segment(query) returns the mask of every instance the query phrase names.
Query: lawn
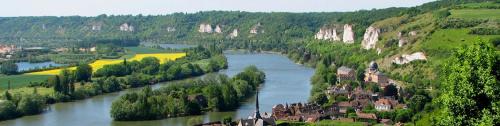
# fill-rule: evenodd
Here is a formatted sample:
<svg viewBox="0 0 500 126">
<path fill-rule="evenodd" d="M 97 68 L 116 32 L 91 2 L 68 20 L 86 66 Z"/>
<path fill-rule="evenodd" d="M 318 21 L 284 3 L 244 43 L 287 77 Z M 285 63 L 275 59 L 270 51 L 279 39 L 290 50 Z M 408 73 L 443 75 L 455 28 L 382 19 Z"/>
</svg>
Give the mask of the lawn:
<svg viewBox="0 0 500 126">
<path fill-rule="evenodd" d="M 451 16 L 449 17 L 455 18 L 474 19 L 491 19 L 500 20 L 500 9 L 461 9 L 459 10 L 450 10 Z"/>
<path fill-rule="evenodd" d="M 12 82 L 11 83 L 11 89 L 28 86 L 30 82 L 42 82 L 46 80 L 50 75 L 11 75 L 9 76 L 0 76 L 0 90 L 4 90 L 7 89 L 8 85 L 8 81 Z"/>
<path fill-rule="evenodd" d="M 131 52 L 138 54 L 143 54 L 158 53 L 162 53 L 166 52 L 165 50 L 153 48 L 143 47 L 125 47 L 125 49 Z"/>
<path fill-rule="evenodd" d="M 187 54 L 185 53 L 156 53 L 152 54 L 137 54 L 133 57 L 127 60 L 130 61 L 137 61 L 142 59 L 146 57 L 154 57 L 159 59 L 160 61 L 160 63 L 164 63 L 170 60 L 174 60 L 178 58 L 184 57 Z M 94 72 L 106 65 L 122 63 L 123 61 L 123 59 L 104 59 L 102 60 L 98 60 L 90 64 L 90 65 L 93 69 Z M 55 70 L 50 70 L 37 72 L 27 73 L 29 75 L 54 75 L 59 74 L 62 69 L 53 69 Z M 76 67 L 71 67 L 70 70 L 72 70 L 76 69 Z"/>
</svg>

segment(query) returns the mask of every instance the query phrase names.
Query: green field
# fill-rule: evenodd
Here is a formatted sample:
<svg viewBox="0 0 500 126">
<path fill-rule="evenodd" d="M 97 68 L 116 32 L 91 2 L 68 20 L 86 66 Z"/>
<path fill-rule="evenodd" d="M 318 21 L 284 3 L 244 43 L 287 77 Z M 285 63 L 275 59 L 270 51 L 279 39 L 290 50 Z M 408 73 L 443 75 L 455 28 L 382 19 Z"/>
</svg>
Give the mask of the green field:
<svg viewBox="0 0 500 126">
<path fill-rule="evenodd" d="M 18 75 L 4 76 L 0 76 L 0 90 L 4 90 L 7 89 L 8 85 L 8 81 L 10 80 L 12 89 L 17 88 L 24 87 L 28 85 L 29 85 L 30 82 L 41 82 L 46 81 L 49 76 L 50 78 L 50 75 L 28 75 L 22 74 L 24 75 Z"/>
<path fill-rule="evenodd" d="M 419 49 L 423 49 L 428 55 L 433 56 L 435 57 L 433 58 L 441 58 L 449 56 L 449 54 L 451 54 L 450 50 L 452 50 L 463 45 L 466 45 L 471 44 L 476 41 L 482 40 L 483 41 L 489 41 L 489 39 L 496 37 L 500 37 L 500 35 L 474 35 L 468 34 L 469 30 L 470 29 L 439 29 L 434 32 L 431 36 L 420 45 L 419 44 Z"/>
<path fill-rule="evenodd" d="M 126 47 L 124 48 L 133 53 L 140 54 L 156 53 L 161 53 L 166 52 L 165 50 L 153 48 L 143 47 Z"/>
<path fill-rule="evenodd" d="M 455 18 L 474 19 L 489 19 L 500 20 L 500 9 L 461 9 L 459 10 L 450 10 L 451 16 L 449 17 Z"/>
</svg>

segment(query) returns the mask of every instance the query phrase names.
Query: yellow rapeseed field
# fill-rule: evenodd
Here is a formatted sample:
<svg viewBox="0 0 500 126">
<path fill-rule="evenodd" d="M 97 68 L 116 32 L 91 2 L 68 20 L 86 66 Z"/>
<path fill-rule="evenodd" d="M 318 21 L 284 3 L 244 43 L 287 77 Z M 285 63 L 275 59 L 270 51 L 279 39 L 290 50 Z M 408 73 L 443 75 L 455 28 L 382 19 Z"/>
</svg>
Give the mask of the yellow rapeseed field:
<svg viewBox="0 0 500 126">
<path fill-rule="evenodd" d="M 137 54 L 133 57 L 130 59 L 127 60 L 130 61 L 137 61 L 141 60 L 146 57 L 154 57 L 159 59 L 160 61 L 160 63 L 165 63 L 165 62 L 186 56 L 186 53 L 155 53 L 153 54 Z M 94 72 L 103 67 L 106 65 L 122 63 L 123 61 L 123 59 L 105 59 L 101 60 L 97 60 L 94 62 L 90 64 Z M 52 69 L 54 70 L 50 70 L 37 72 L 26 73 L 26 74 L 37 75 L 55 75 L 59 74 L 62 69 Z M 74 70 L 77 68 L 75 67 L 70 67 L 69 70 Z"/>
</svg>

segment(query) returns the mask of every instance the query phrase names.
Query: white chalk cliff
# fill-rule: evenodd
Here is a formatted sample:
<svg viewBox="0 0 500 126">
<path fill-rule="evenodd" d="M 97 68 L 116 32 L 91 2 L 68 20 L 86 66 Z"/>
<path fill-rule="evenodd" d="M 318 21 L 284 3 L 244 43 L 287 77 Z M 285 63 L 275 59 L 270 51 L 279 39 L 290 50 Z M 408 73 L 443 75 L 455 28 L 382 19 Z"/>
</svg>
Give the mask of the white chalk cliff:
<svg viewBox="0 0 500 126">
<path fill-rule="evenodd" d="M 199 29 L 198 32 L 203 33 L 212 33 L 213 32 L 212 28 L 210 24 L 203 23 L 199 25 Z"/>
<path fill-rule="evenodd" d="M 134 26 L 131 25 L 127 23 L 123 23 L 125 24 L 120 25 L 119 30 L 121 31 L 125 31 L 130 32 L 134 31 Z"/>
<path fill-rule="evenodd" d="M 220 26 L 218 25 L 216 25 L 215 32 L 216 33 L 222 33 L 222 30 Z"/>
<path fill-rule="evenodd" d="M 239 30 L 238 29 L 234 29 L 233 32 L 232 31 L 229 35 L 229 38 L 233 39 L 231 38 L 236 38 L 238 36 L 238 32 Z"/>
<path fill-rule="evenodd" d="M 176 28 L 174 27 L 167 27 L 166 31 L 167 29 L 167 32 L 172 32 L 176 31 Z"/>
<path fill-rule="evenodd" d="M 392 62 L 396 64 L 406 64 L 416 60 L 427 60 L 427 59 L 424 53 L 422 52 L 417 52 L 409 55 L 405 54 L 402 55 L 402 56 L 394 58 Z"/>
<path fill-rule="evenodd" d="M 339 41 L 341 40 L 339 36 L 338 36 L 335 28 L 322 28 L 319 30 L 320 31 L 316 33 L 315 38 L 315 39 L 324 40 Z"/>
<path fill-rule="evenodd" d="M 250 33 L 253 34 L 258 34 L 260 32 L 264 33 L 262 32 L 265 32 L 260 30 L 261 24 L 260 22 L 258 23 L 251 28 Z"/>
<path fill-rule="evenodd" d="M 354 27 L 350 24 L 346 24 L 344 25 L 343 38 L 343 42 L 346 43 L 354 43 L 354 33 L 352 29 Z"/>
<path fill-rule="evenodd" d="M 375 48 L 376 44 L 377 43 L 380 32 L 380 29 L 379 29 L 371 26 L 366 29 L 366 30 L 361 44 L 363 49 L 371 49 Z"/>
</svg>

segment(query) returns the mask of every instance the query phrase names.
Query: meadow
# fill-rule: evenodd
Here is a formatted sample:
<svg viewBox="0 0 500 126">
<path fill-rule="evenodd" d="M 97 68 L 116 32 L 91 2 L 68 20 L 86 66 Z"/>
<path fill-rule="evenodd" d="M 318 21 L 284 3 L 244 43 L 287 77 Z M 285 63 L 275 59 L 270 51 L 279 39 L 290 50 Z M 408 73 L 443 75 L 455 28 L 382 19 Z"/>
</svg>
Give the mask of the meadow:
<svg viewBox="0 0 500 126">
<path fill-rule="evenodd" d="M 0 90 L 3 90 L 8 88 L 8 81 L 10 81 L 12 89 L 22 87 L 28 86 L 30 83 L 31 82 L 42 82 L 46 80 L 50 75 L 11 75 L 7 76 L 1 76 L 0 79 Z"/>
<path fill-rule="evenodd" d="M 126 60 L 129 61 L 137 61 L 141 60 L 146 57 L 154 57 L 160 60 L 160 63 L 164 63 L 170 60 L 174 60 L 178 58 L 184 57 L 187 54 L 185 53 L 154 53 L 152 54 L 137 54 L 133 57 L 129 59 Z M 97 60 L 94 62 L 90 64 L 94 72 L 103 67 L 106 65 L 116 64 L 124 62 L 123 61 L 123 59 L 103 59 L 101 60 Z M 29 75 L 55 75 L 59 74 L 62 69 L 55 69 L 51 70 L 37 72 L 27 73 L 25 74 Z M 69 70 L 74 70 L 77 68 L 75 67 L 70 67 Z"/>
<path fill-rule="evenodd" d="M 451 16 L 449 17 L 455 18 L 474 19 L 489 19 L 500 20 L 500 9 L 461 9 L 459 10 L 450 10 Z"/>
</svg>

